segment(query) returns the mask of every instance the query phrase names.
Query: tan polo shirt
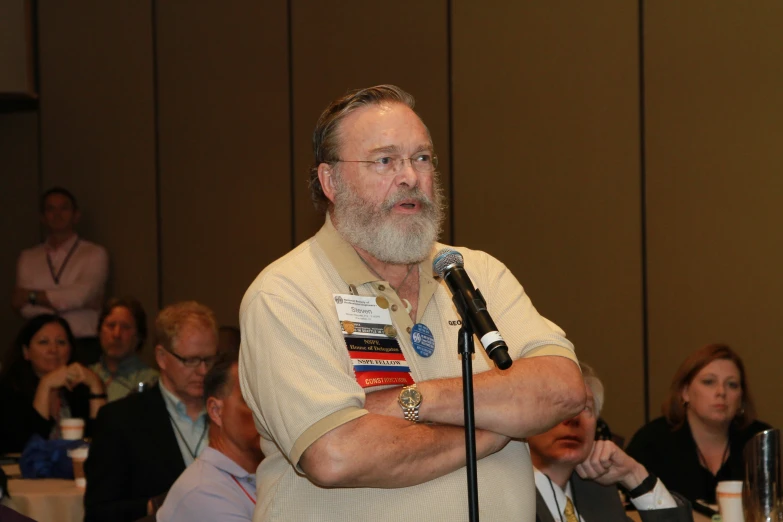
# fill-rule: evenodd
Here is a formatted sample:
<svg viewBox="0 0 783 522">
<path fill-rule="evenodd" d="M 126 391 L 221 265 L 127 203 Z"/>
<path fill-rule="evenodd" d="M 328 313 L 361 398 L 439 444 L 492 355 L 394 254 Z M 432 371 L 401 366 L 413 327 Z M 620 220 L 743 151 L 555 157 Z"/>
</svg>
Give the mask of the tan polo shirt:
<svg viewBox="0 0 783 522">
<path fill-rule="evenodd" d="M 368 412 L 363 408 L 365 391 L 357 382 L 336 311 L 334 294 L 350 294 L 349 285 L 353 285 L 361 296 L 386 296 L 401 348 L 416 382 L 461 376 L 461 363 L 457 352 L 458 316 L 446 284 L 433 276 L 431 257 L 419 265 L 420 295 L 417 321 L 429 327 L 435 339 L 434 353 L 428 358 L 416 354 L 409 335 L 413 324 L 395 290 L 369 271 L 350 244 L 344 241 L 328 219 L 318 234 L 264 269 L 248 289 L 239 308 L 242 343 L 240 354 L 240 385 L 262 437 L 262 449 L 266 457 L 258 469 L 258 501 L 253 522 L 270 521 L 415 520 L 446 521 L 467 520 L 466 475 L 464 468 L 421 485 L 403 488 L 322 488 L 312 484 L 297 466 L 303 451 L 323 434 Z M 490 312 L 509 347 L 511 358 L 552 355 L 576 359 L 572 346 L 558 327 L 538 314 L 516 278 L 504 265 L 486 253 L 455 247 L 464 257 L 466 271 L 485 297 Z M 529 452 L 524 442 L 511 441 L 502 451 L 478 461 L 479 504 L 482 521 L 535 521 L 535 486 Z M 486 372 L 492 364 L 477 341 L 474 373 Z M 356 452 L 365 457 L 373 448 L 361 447 Z M 445 246 L 436 243 L 432 255 Z"/>
</svg>

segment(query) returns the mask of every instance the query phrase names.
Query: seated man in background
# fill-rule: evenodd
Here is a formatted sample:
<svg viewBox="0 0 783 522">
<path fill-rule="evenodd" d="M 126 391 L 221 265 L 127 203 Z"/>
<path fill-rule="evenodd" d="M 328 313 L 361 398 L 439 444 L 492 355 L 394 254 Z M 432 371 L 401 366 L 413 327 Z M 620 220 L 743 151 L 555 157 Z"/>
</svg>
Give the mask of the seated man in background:
<svg viewBox="0 0 783 522">
<path fill-rule="evenodd" d="M 16 285 L 12 295 L 12 307 L 23 317 L 27 319 L 43 314 L 54 314 L 62 316 L 68 323 L 76 340 L 73 357 L 73 361 L 89 366 L 97 361 L 101 352 L 96 336 L 98 316 L 108 274 L 108 255 L 103 247 L 79 237 L 75 229 L 81 216 L 76 199 L 71 192 L 61 187 L 54 187 L 44 192 L 40 202 L 41 221 L 47 233 L 44 243 L 22 251 L 17 260 Z"/>
<path fill-rule="evenodd" d="M 151 368 L 140 359 L 138 355 L 145 343 L 147 336 L 147 320 L 143 307 L 136 298 L 126 297 L 124 298 L 112 298 L 104 305 L 99 318 L 98 334 L 101 347 L 103 353 L 99 362 L 90 367 L 104 382 L 109 402 L 115 401 L 139 389 L 139 383 L 150 385 L 157 381 L 159 372 Z"/>
<path fill-rule="evenodd" d="M 528 438 L 537 489 L 536 522 L 626 522 L 627 518 L 617 490 L 618 484 L 627 490 L 632 503 L 638 509 L 643 522 L 684 522 L 693 520 L 690 505 L 686 500 L 673 496 L 660 481 L 640 464 L 626 454 L 611 440 L 595 440 L 596 422 L 603 403 L 603 386 L 589 366 L 580 362 L 586 386 L 587 400 L 585 408 L 580 414 L 559 424 L 545 433 Z"/>
<path fill-rule="evenodd" d="M 85 521 L 90 522 L 131 522 L 153 512 L 158 497 L 166 492 L 187 466 L 192 463 L 208 444 L 206 415 L 203 398 L 205 375 L 214 362 L 217 346 L 217 324 L 213 312 L 204 305 L 191 301 L 167 306 L 156 318 L 156 360 L 161 370 L 159 385 L 143 393 L 133 394 L 106 406 L 96 420 L 92 444 L 85 466 L 87 485 L 85 496 Z"/>
<path fill-rule="evenodd" d="M 193 464 L 189 466 L 173 485 L 157 515 L 158 522 L 198 522 L 252 520 L 256 499 L 256 469 L 264 457 L 260 449 L 260 436 L 255 428 L 252 413 L 243 399 L 238 381 L 238 352 L 227 351 L 220 354 L 215 365 L 205 377 L 204 392 L 209 423 L 209 445 Z"/>
</svg>

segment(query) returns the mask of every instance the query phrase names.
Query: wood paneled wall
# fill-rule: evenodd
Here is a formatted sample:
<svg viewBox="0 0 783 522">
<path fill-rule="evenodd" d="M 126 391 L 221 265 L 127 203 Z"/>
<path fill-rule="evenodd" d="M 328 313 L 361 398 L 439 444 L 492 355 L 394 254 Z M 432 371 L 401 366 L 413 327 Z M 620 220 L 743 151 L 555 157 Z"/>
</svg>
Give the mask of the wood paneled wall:
<svg viewBox="0 0 783 522">
<path fill-rule="evenodd" d="M 775 227 L 782 203 L 783 73 L 783 8 L 777 0 L 664 3 L 599 0 L 591 3 L 467 2 L 266 1 L 190 2 L 74 0 L 65 7 L 53 1 L 38 2 L 40 99 L 39 113 L 0 114 L 0 167 L 4 181 L 2 222 L 10 233 L 0 265 L 9 294 L 17 250 L 40 240 L 35 198 L 53 183 L 71 187 L 83 206 L 82 234 L 107 246 L 112 254 L 111 294 L 135 294 L 153 316 L 159 306 L 193 297 L 213 307 L 222 323 L 235 324 L 239 301 L 246 286 L 263 267 L 312 234 L 322 224 L 309 199 L 310 136 L 318 114 L 329 101 L 350 88 L 394 82 L 412 93 L 436 144 L 452 213 L 443 238 L 458 244 L 486 250 L 508 264 L 542 313 L 565 329 L 582 359 L 595 365 L 607 388 L 605 416 L 614 430 L 628 437 L 644 420 L 645 404 L 655 416 L 673 371 L 686 354 L 706 342 L 729 341 L 745 356 L 762 418 L 779 426 L 776 334 L 783 248 Z M 20 322 L 8 313 L 0 319 L 0 334 L 9 341 Z"/>
</svg>

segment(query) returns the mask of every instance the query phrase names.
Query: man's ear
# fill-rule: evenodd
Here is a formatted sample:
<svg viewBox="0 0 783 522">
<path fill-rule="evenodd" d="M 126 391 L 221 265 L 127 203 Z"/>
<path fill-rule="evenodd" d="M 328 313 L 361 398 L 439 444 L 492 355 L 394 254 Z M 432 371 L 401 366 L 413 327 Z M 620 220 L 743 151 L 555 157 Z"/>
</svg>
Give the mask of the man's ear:
<svg viewBox="0 0 783 522">
<path fill-rule="evenodd" d="M 326 163 L 321 163 L 318 167 L 318 176 L 324 195 L 334 204 L 335 189 L 334 182 L 334 167 Z"/>
<path fill-rule="evenodd" d="M 164 354 L 165 348 L 159 344 L 155 346 L 155 357 L 157 365 L 160 369 L 164 370 L 166 365 L 165 352 Z"/>
<path fill-rule="evenodd" d="M 79 223 L 81 216 L 80 210 L 76 209 L 75 211 L 74 209 L 73 224 L 75 225 Z"/>
<path fill-rule="evenodd" d="M 207 413 L 213 423 L 222 428 L 222 420 L 223 400 L 215 397 L 209 397 L 206 403 L 206 407 Z"/>
</svg>

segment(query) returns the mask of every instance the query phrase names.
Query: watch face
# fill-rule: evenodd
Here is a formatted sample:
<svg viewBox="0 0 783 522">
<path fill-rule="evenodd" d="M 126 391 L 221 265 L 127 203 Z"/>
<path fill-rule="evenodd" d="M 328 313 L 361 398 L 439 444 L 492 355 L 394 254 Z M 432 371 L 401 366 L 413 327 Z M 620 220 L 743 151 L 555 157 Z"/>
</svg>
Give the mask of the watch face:
<svg viewBox="0 0 783 522">
<path fill-rule="evenodd" d="M 422 395 L 418 390 L 412 389 L 405 389 L 400 392 L 399 398 L 399 402 L 403 407 L 408 408 L 413 408 L 417 406 L 421 403 L 422 399 Z"/>
</svg>

